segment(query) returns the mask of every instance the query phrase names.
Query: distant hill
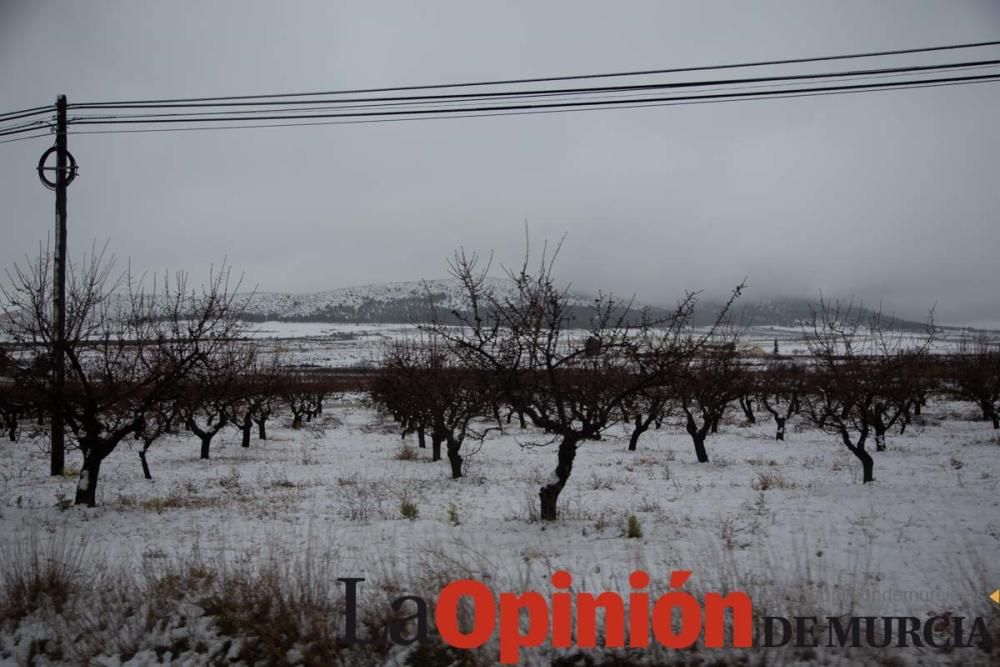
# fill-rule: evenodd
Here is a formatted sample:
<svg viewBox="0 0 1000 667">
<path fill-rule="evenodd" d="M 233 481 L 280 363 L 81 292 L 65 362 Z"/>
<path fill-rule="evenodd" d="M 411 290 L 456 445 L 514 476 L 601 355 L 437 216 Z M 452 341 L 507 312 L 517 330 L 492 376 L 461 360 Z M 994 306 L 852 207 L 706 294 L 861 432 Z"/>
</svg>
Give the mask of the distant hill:
<svg viewBox="0 0 1000 667">
<path fill-rule="evenodd" d="M 303 321 L 341 323 L 418 323 L 431 321 L 436 310 L 439 317 L 445 317 L 454 310 L 463 310 L 465 306 L 461 284 L 453 279 L 382 283 L 313 293 L 299 294 L 259 292 L 254 294 L 247 310 L 247 319 L 258 320 Z M 500 293 L 513 294 L 513 284 L 507 279 L 490 279 L 491 288 Z M 586 306 L 593 297 L 573 293 L 570 301 L 576 306 Z"/>
<path fill-rule="evenodd" d="M 261 292 L 254 294 L 247 310 L 247 319 L 255 321 L 286 321 L 348 323 L 418 323 L 431 321 L 435 307 L 440 317 L 448 317 L 453 310 L 463 311 L 465 305 L 461 286 L 453 278 L 439 280 L 383 283 L 301 294 Z M 797 328 L 810 323 L 816 302 L 806 299 L 783 298 L 769 300 L 737 302 L 733 316 L 744 325 L 753 327 L 772 326 Z M 595 295 L 573 292 L 570 296 L 571 314 L 585 328 L 591 317 Z M 694 319 L 695 326 L 707 326 L 715 321 L 723 306 L 722 302 L 707 300 L 700 304 Z M 887 327 L 909 330 L 924 330 L 924 323 L 896 318 L 884 312 L 883 321 Z M 505 279 L 491 279 L 492 289 L 513 295 L 513 284 Z M 665 317 L 672 311 L 668 306 L 649 306 L 649 312 L 655 317 Z M 636 312 L 644 304 L 636 304 Z"/>
<path fill-rule="evenodd" d="M 819 305 L 818 301 L 802 298 L 774 298 L 776 299 L 753 301 L 738 301 L 734 308 L 734 318 L 746 326 L 759 327 L 769 326 L 798 328 L 811 324 L 814 311 Z M 895 317 L 889 312 L 883 311 L 881 315 L 881 322 L 885 328 L 912 331 L 925 331 L 927 322 L 910 321 Z M 716 319 L 723 306 L 722 302 L 706 302 L 696 317 L 698 325 L 709 324 Z M 875 315 L 877 311 L 867 308 L 862 308 L 865 318 Z M 945 329 L 953 329 L 956 327 L 938 327 Z"/>
</svg>

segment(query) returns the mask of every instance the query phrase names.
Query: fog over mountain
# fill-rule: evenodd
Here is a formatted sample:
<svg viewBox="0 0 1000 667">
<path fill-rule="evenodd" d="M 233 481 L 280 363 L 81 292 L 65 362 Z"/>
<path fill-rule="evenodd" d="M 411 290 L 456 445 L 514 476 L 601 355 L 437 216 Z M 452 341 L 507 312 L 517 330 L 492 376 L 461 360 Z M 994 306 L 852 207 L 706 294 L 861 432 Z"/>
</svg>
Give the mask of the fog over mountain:
<svg viewBox="0 0 1000 667">
<path fill-rule="evenodd" d="M 452 279 L 375 284 L 310 293 L 256 292 L 249 296 L 246 319 L 313 322 L 350 323 L 420 323 L 432 321 L 435 317 L 445 321 L 453 320 L 453 312 L 466 313 L 466 302 L 460 283 Z M 733 319 L 747 326 L 801 327 L 809 323 L 819 300 L 799 298 L 744 299 L 737 301 L 731 312 Z M 593 311 L 591 307 L 597 295 L 572 289 L 567 294 L 575 326 L 585 327 Z M 695 325 L 706 325 L 715 322 L 725 302 L 711 297 L 699 300 L 694 320 Z M 667 318 L 672 311 L 669 302 L 644 302 L 626 297 L 620 303 L 631 306 L 637 320 L 644 308 L 652 317 Z M 886 325 L 909 330 L 924 330 L 927 320 L 908 320 L 885 308 L 881 314 Z M 492 278 L 488 284 L 499 295 L 514 295 L 513 283 L 501 278 Z M 877 303 L 873 308 L 861 303 L 855 303 L 871 314 L 879 310 Z"/>
</svg>

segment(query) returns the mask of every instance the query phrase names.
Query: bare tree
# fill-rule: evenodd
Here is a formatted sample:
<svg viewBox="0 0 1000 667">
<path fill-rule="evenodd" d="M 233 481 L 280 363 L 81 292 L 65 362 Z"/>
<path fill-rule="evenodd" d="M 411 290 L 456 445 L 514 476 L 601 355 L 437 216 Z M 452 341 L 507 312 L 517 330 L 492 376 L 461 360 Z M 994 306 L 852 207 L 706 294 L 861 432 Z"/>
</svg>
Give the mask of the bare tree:
<svg viewBox="0 0 1000 667">
<path fill-rule="evenodd" d="M 178 404 L 176 400 L 167 399 L 148 407 L 146 411 L 141 415 L 135 433 L 135 438 L 142 443 L 138 453 L 144 477 L 149 480 L 153 479 L 149 467 L 147 455 L 153 443 L 172 430 L 175 422 L 178 418 Z"/>
<path fill-rule="evenodd" d="M 282 359 L 279 353 L 265 355 L 255 345 L 245 344 L 243 358 L 239 362 L 241 369 L 232 390 L 231 397 L 226 414 L 231 424 L 241 431 L 241 447 L 249 448 L 255 424 L 259 439 L 266 440 L 266 423 L 273 412 L 279 399 L 278 393 L 282 376 Z"/>
<path fill-rule="evenodd" d="M 974 403 L 979 407 L 984 420 L 992 421 L 993 429 L 1000 429 L 1000 341 L 988 336 L 979 336 L 972 338 L 966 337 L 960 342 L 959 353 L 948 366 L 955 395 Z"/>
<path fill-rule="evenodd" d="M 20 421 L 27 409 L 28 402 L 23 390 L 19 389 L 16 378 L 17 372 L 17 366 L 13 358 L 6 349 L 0 348 L 0 429 L 6 435 L 10 442 L 14 442 L 18 439 Z"/>
<path fill-rule="evenodd" d="M 884 434 L 908 412 L 912 393 L 901 389 L 901 371 L 909 355 L 926 351 L 932 342 L 933 329 L 929 323 L 928 335 L 908 348 L 904 343 L 905 337 L 883 325 L 880 312 L 867 316 L 863 307 L 852 302 L 829 304 L 822 300 L 814 316 L 811 330 L 806 332 L 806 339 L 815 364 L 809 379 L 809 391 L 804 395 L 811 421 L 823 430 L 838 435 L 843 443 L 862 463 L 864 484 L 873 481 L 874 460 L 866 448 L 867 440 L 874 430 L 877 450 L 884 449 Z"/>
<path fill-rule="evenodd" d="M 793 362 L 780 361 L 771 365 L 757 377 L 757 398 L 774 420 L 776 428 L 775 439 L 782 442 L 785 438 L 787 421 L 799 412 L 801 395 L 804 389 L 805 374 L 802 368 Z"/>
<path fill-rule="evenodd" d="M 411 377 L 414 366 L 405 345 L 389 344 L 381 351 L 381 366 L 372 383 L 371 396 L 376 407 L 390 415 L 394 421 L 400 425 L 402 439 L 411 433 L 416 433 L 418 437 L 418 446 L 422 449 L 426 448 L 426 424 L 427 416 L 422 404 L 422 395 L 413 389 Z"/>
<path fill-rule="evenodd" d="M 717 432 L 719 422 L 729 404 L 745 394 L 744 377 L 746 372 L 738 349 L 740 330 L 731 324 L 718 328 L 718 334 L 712 342 L 702 345 L 698 354 L 692 356 L 683 373 L 673 384 L 673 392 L 684 417 L 685 429 L 692 439 L 698 463 L 705 463 L 709 461 L 706 445 L 707 434 Z"/>
<path fill-rule="evenodd" d="M 383 381 L 388 389 L 379 394 L 381 402 L 390 406 L 389 410 L 402 414 L 404 423 L 417 423 L 429 427 L 432 441 L 432 460 L 440 460 L 442 443 L 446 448 L 453 478 L 461 478 L 463 460 L 460 451 L 467 438 L 482 440 L 489 429 L 473 427 L 475 419 L 491 414 L 491 387 L 475 369 L 464 366 L 445 341 L 432 333 L 417 339 L 398 341 L 388 347 L 383 357 Z"/>
<path fill-rule="evenodd" d="M 868 318 L 866 331 L 872 349 L 869 364 L 870 382 L 875 395 L 870 417 L 875 435 L 876 451 L 884 451 L 886 447 L 886 434 L 897 425 L 904 431 L 919 394 L 921 383 L 915 381 L 915 370 L 925 367 L 930 348 L 935 338 L 932 310 L 928 317 L 924 335 L 917 337 L 905 334 L 900 330 L 886 324 L 878 312 Z"/>
<path fill-rule="evenodd" d="M 671 397 L 668 385 L 662 384 L 646 387 L 624 398 L 621 407 L 623 421 L 631 426 L 631 431 L 629 437 L 628 451 L 636 451 L 639 438 L 653 426 L 659 428 L 667 415 Z"/>
<path fill-rule="evenodd" d="M 150 407 L 176 396 L 197 365 L 213 355 L 240 330 L 239 316 L 243 309 L 230 289 L 229 269 L 213 271 L 208 283 L 200 291 L 188 290 L 186 274 L 178 273 L 170 281 L 153 278 L 150 291 L 129 270 L 116 276 L 113 259 L 104 250 L 91 253 L 80 265 L 71 265 L 67 271 L 66 368 L 65 422 L 84 457 L 75 503 L 94 506 L 101 463 L 127 435 L 134 434 Z M 18 362 L 27 368 L 54 355 L 51 291 L 52 255 L 42 250 L 36 257 L 10 271 L 2 291 L 10 311 L 1 328 L 25 352 Z M 22 373 L 43 406 L 54 400 L 48 373 Z"/>
<path fill-rule="evenodd" d="M 0 428 L 10 442 L 17 442 L 20 432 L 20 422 L 26 410 L 26 404 L 19 396 L 16 387 L 0 376 Z"/>
<path fill-rule="evenodd" d="M 299 429 L 312 420 L 320 408 L 323 394 L 318 392 L 314 382 L 302 374 L 288 374 L 281 383 L 280 396 L 293 415 L 292 428 Z"/>
<path fill-rule="evenodd" d="M 662 376 L 677 365 L 676 349 L 663 343 L 677 338 L 672 334 L 655 335 L 648 312 L 634 310 L 632 303 L 601 294 L 585 311 L 572 305 L 568 289 L 557 286 L 552 269 L 559 247 L 551 255 L 544 249 L 537 268 L 531 269 L 529 251 L 519 269 L 505 269 L 511 290 L 501 290 L 488 280 L 490 261 L 480 266 L 477 256 L 458 251 L 449 265 L 453 276 L 461 283 L 466 301 L 465 309 L 452 311 L 450 319 L 435 311 L 434 333 L 451 344 L 461 363 L 487 377 L 500 399 L 551 437 L 545 444 L 557 444 L 557 465 L 550 480 L 539 489 L 541 519 L 556 520 L 559 495 L 571 476 L 576 453 L 582 442 L 601 439 L 603 433 L 622 419 L 622 401 L 642 389 L 662 383 Z M 693 296 L 685 300 L 669 323 L 668 330 L 675 333 L 690 318 Z M 644 352 L 654 352 L 661 345 L 654 362 L 651 354 L 643 365 Z"/>
</svg>

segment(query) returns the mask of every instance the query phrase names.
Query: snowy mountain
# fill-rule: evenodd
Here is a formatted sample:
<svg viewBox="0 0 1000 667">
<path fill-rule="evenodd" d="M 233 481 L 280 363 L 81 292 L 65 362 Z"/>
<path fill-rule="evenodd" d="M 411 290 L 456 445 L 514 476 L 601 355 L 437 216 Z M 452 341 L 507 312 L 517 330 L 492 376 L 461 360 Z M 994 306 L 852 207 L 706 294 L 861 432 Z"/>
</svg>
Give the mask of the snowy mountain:
<svg viewBox="0 0 1000 667">
<path fill-rule="evenodd" d="M 455 279 L 382 283 L 303 294 L 256 292 L 250 300 L 246 319 L 257 321 L 287 321 L 343 323 L 415 323 L 431 321 L 434 309 L 444 318 L 454 310 L 464 310 L 464 296 L 460 284 Z M 734 311 L 735 319 L 750 327 L 799 327 L 810 323 L 815 302 L 798 297 L 738 302 Z M 570 302 L 575 316 L 582 324 L 589 319 L 595 295 L 571 291 Z M 697 310 L 694 325 L 701 326 L 714 322 L 723 304 L 705 299 Z M 924 323 L 894 318 L 888 312 L 883 314 L 883 323 L 889 327 L 922 331 Z M 513 283 L 507 279 L 491 278 L 489 287 L 501 294 L 513 294 Z M 654 318 L 669 315 L 669 306 L 649 306 Z M 635 304 L 637 310 L 644 304 Z"/>
<path fill-rule="evenodd" d="M 465 303 L 460 283 L 453 278 L 426 281 L 394 282 L 360 286 L 313 293 L 297 294 L 261 292 L 253 294 L 247 309 L 248 319 L 260 320 L 309 321 L 347 323 L 370 322 L 393 323 L 425 322 L 431 319 L 435 308 L 443 316 L 454 310 L 462 310 Z M 491 277 L 488 286 L 500 295 L 512 295 L 514 291 L 512 281 Z M 592 296 L 575 293 L 570 293 L 571 304 L 584 308 L 594 300 Z"/>
</svg>

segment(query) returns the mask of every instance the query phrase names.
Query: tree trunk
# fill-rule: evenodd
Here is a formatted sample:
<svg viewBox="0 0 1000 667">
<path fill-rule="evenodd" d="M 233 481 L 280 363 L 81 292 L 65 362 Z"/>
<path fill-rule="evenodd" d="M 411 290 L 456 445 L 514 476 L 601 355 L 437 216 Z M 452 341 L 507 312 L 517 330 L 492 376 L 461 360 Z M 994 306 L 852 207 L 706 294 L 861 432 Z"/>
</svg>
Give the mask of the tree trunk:
<svg viewBox="0 0 1000 667">
<path fill-rule="evenodd" d="M 756 421 L 752 405 L 752 399 L 748 398 L 740 398 L 739 400 L 740 406 L 750 424 L 756 424 Z"/>
<path fill-rule="evenodd" d="M 541 487 L 539 492 L 540 504 L 540 518 L 544 521 L 553 521 L 558 519 L 558 497 L 570 477 L 579 439 L 574 437 L 564 436 L 559 446 L 558 453 L 558 463 L 551 482 Z"/>
<path fill-rule="evenodd" d="M 776 426 L 777 424 L 776 439 L 778 441 L 784 441 L 785 432 L 786 424 L 786 418 L 775 416 Z"/>
<path fill-rule="evenodd" d="M 261 440 L 267 440 L 266 425 L 267 417 L 255 419 L 258 427 L 258 438 Z"/>
<path fill-rule="evenodd" d="M 151 473 L 147 460 L 146 455 L 146 449 L 139 450 L 139 456 L 143 472 L 144 478 L 148 480 L 153 480 Z"/>
<path fill-rule="evenodd" d="M 870 455 L 863 449 L 855 450 L 855 455 L 861 460 L 863 468 L 863 483 L 867 483 L 874 482 L 873 471 L 874 461 Z"/>
<path fill-rule="evenodd" d="M 293 413 L 293 417 L 292 428 L 295 429 L 301 429 L 303 425 L 302 416 L 300 413 Z"/>
<path fill-rule="evenodd" d="M 873 473 L 874 461 L 870 455 L 865 449 L 865 443 L 867 436 L 867 429 L 861 433 L 857 446 L 853 444 L 846 429 L 842 429 L 841 434 L 843 442 L 854 455 L 861 461 L 863 468 L 863 483 L 869 483 L 874 481 Z"/>
<path fill-rule="evenodd" d="M 922 410 L 923 401 L 918 399 L 918 400 L 914 402 L 913 414 L 916 416 L 921 416 Z"/>
<path fill-rule="evenodd" d="M 210 443 L 215 433 L 206 433 L 208 432 L 198 435 L 201 441 L 200 459 L 205 460 L 210 460 Z"/>
<path fill-rule="evenodd" d="M 694 443 L 698 463 L 707 463 L 709 460 L 705 446 L 706 430 L 708 423 L 703 428 L 699 429 L 690 411 L 685 410 L 687 414 L 686 429 Z M 706 420 L 710 419 L 706 417 Z"/>
<path fill-rule="evenodd" d="M 96 507 L 96 491 L 98 479 L 102 458 L 95 453 L 92 448 L 90 456 L 85 456 L 84 463 L 81 470 L 75 496 L 75 504 L 91 507 Z"/>
<path fill-rule="evenodd" d="M 885 451 L 886 447 L 885 442 L 885 435 L 886 429 L 878 423 L 874 424 L 875 432 L 876 451 L 878 452 Z"/>
<path fill-rule="evenodd" d="M 633 429 L 629 440 L 628 451 L 635 451 L 637 448 L 637 444 L 640 437 L 648 428 L 648 424 L 644 424 L 641 416 L 636 416 Z"/>
<path fill-rule="evenodd" d="M 416 430 L 418 438 L 418 444 L 419 448 L 426 448 L 426 436 L 424 427 L 420 425 Z"/>
<path fill-rule="evenodd" d="M 432 461 L 441 461 L 441 446 L 443 439 L 436 431 L 432 431 L 431 435 L 432 447 Z"/>
<path fill-rule="evenodd" d="M 250 448 L 250 443 L 253 423 L 251 415 L 248 412 L 244 417 L 241 428 L 242 436 L 241 446 L 244 448 Z"/>
<path fill-rule="evenodd" d="M 462 467 L 463 459 L 460 454 L 461 443 L 448 438 L 447 445 L 447 455 L 451 466 L 452 478 L 454 479 L 458 479 L 462 477 Z"/>
<path fill-rule="evenodd" d="M 709 459 L 705 445 L 705 435 L 701 434 L 692 434 L 697 460 L 700 463 L 705 463 L 709 462 Z"/>
</svg>

